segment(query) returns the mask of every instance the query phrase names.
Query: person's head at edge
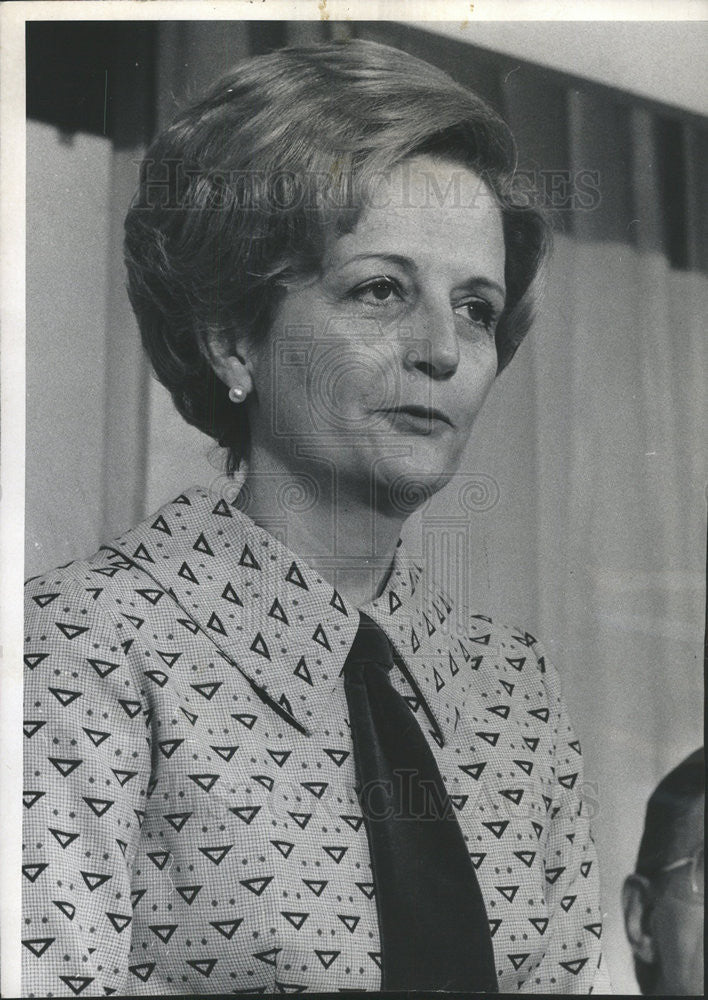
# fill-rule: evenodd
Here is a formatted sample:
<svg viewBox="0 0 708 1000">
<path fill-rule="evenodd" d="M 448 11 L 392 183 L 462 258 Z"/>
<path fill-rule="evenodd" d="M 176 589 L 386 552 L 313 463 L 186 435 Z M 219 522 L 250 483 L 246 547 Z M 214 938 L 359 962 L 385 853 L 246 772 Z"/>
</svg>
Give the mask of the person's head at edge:
<svg viewBox="0 0 708 1000">
<path fill-rule="evenodd" d="M 498 238 L 501 253 L 500 278 L 505 296 L 493 303 L 454 301 L 454 324 L 467 323 L 472 308 L 475 334 L 491 325 L 492 333 L 476 356 L 463 344 L 470 360 L 454 402 L 458 413 L 479 409 L 491 381 L 508 363 L 533 321 L 534 282 L 549 244 L 549 225 L 514 174 L 516 154 L 509 128 L 484 102 L 439 70 L 398 50 L 372 43 L 357 41 L 282 50 L 243 62 L 157 138 L 146 156 L 140 189 L 125 223 L 129 292 L 152 365 L 184 418 L 226 447 L 231 471 L 249 454 L 254 431 L 271 420 L 273 404 L 284 407 L 293 396 L 288 426 L 295 435 L 302 402 L 297 393 L 313 391 L 311 382 L 273 378 L 257 351 L 280 322 L 294 324 L 331 300 L 319 277 L 327 248 L 356 232 L 363 216 L 404 244 L 414 212 L 380 216 L 380 185 L 404 164 L 418 161 L 439 166 L 438 191 L 455 182 L 446 167 L 463 174 L 463 198 L 475 183 L 480 196 L 472 211 L 446 204 L 430 215 L 433 253 L 451 224 L 448 244 L 462 257 L 460 231 L 469 222 L 469 246 L 479 255 Z M 464 357 L 446 358 L 438 364 L 402 348 L 392 364 L 425 380 L 452 383 L 456 367 L 463 373 Z M 438 420 L 440 447 L 432 447 L 429 474 L 441 486 L 458 459 L 462 445 L 442 446 L 458 429 Z M 363 290 L 356 304 L 368 314 L 405 293 L 381 283 Z M 421 333 L 412 309 L 400 321 L 418 337 L 434 339 L 432 305 L 428 310 L 429 326 Z M 356 369 L 357 331 L 343 347 L 342 362 Z M 367 431 L 359 410 L 346 411 L 345 385 L 343 419 Z M 425 476 L 426 443 L 420 434 L 415 441 L 419 466 Z M 338 472 L 346 471 L 349 438 L 343 433 Z M 336 310 L 326 304 L 318 330 L 326 329 Z M 467 436 L 473 415 L 459 422 L 459 439 Z M 235 406 L 228 389 L 247 395 L 243 405 Z M 275 400 L 265 400 L 267 380 L 275 381 Z M 426 308 L 439 289 L 431 284 Z M 379 311 L 377 322 L 386 323 L 386 311 Z M 475 215 L 482 217 L 475 233 Z"/>
<path fill-rule="evenodd" d="M 703 995 L 703 948 L 704 904 L 701 871 L 695 861 L 678 864 L 685 859 L 695 859 L 704 848 L 705 777 L 705 755 L 702 747 L 686 758 L 661 781 L 649 799 L 644 828 L 634 873 L 626 879 L 623 890 L 623 903 L 626 931 L 632 948 L 637 980 L 643 995 Z"/>
</svg>

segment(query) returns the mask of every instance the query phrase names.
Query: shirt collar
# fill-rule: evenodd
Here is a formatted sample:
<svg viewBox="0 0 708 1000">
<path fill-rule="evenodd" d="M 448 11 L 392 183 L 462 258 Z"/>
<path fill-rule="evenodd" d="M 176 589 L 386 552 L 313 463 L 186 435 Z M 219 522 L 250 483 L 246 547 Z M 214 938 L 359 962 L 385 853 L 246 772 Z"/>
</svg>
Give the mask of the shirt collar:
<svg viewBox="0 0 708 1000">
<path fill-rule="evenodd" d="M 340 674 L 359 625 L 359 613 L 331 584 L 286 546 L 237 509 L 234 502 L 198 486 L 185 492 L 137 527 L 124 534 L 107 550 L 136 564 L 183 608 L 186 621 L 194 622 L 225 659 L 247 679 L 258 695 L 289 721 L 309 734 L 330 711 L 332 694 L 342 683 Z M 394 648 L 395 662 L 411 688 L 430 725 L 431 734 L 441 746 L 456 728 L 455 709 L 447 703 L 448 646 L 441 639 L 448 626 L 453 602 L 427 584 L 422 568 L 413 561 L 399 540 L 390 574 L 381 594 L 362 609 L 384 629 Z"/>
</svg>

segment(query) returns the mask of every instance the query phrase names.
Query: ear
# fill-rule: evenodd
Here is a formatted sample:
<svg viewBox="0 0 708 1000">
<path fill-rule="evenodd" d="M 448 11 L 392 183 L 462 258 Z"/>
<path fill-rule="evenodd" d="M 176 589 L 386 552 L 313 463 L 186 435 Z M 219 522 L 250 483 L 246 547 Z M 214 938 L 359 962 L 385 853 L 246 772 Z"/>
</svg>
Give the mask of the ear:
<svg viewBox="0 0 708 1000">
<path fill-rule="evenodd" d="M 253 380 L 251 371 L 250 354 L 246 340 L 227 338 L 223 331 L 209 331 L 206 345 L 210 364 L 219 379 L 230 389 L 236 387 L 243 389 L 246 397 L 253 389 Z"/>
<path fill-rule="evenodd" d="M 650 915 L 653 903 L 651 886 L 648 879 L 641 875 L 633 874 L 626 878 L 623 888 L 622 900 L 626 933 L 635 958 L 648 965 L 654 964 L 656 960 L 654 942 L 652 937 Z"/>
</svg>

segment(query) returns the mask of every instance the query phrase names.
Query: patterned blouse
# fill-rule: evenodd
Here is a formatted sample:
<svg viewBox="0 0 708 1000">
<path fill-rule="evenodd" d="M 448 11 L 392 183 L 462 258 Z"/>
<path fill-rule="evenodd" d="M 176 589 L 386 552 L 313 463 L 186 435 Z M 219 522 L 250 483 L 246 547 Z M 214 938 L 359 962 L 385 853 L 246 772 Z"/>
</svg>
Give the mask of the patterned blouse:
<svg viewBox="0 0 708 1000">
<path fill-rule="evenodd" d="M 27 584 L 23 908 L 24 996 L 46 996 L 358 991 L 381 989 L 380 940 L 367 837 L 355 791 L 355 769 L 341 671 L 358 627 L 358 613 L 327 581 L 225 499 L 195 487 L 96 555 L 33 579 Z M 485 899 L 501 992 L 607 992 L 608 983 L 602 956 L 597 863 L 584 802 L 581 752 L 562 702 L 557 675 L 532 635 L 464 612 L 430 584 L 399 545 L 384 593 L 363 609 L 384 629 L 400 656 L 393 678 L 430 743 L 460 824 Z"/>
</svg>

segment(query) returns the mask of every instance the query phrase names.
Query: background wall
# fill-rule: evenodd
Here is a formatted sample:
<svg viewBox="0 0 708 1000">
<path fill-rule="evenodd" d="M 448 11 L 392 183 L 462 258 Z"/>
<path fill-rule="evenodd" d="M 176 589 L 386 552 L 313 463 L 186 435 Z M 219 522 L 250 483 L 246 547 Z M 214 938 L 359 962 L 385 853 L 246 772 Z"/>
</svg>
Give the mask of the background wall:
<svg viewBox="0 0 708 1000">
<path fill-rule="evenodd" d="M 104 440 L 106 342 L 105 319 L 109 282 L 107 246 L 109 234 L 108 209 L 112 153 L 111 139 L 80 133 L 61 133 L 43 122 L 27 122 L 27 228 L 29 235 L 26 282 L 28 330 L 26 372 L 27 410 L 26 464 L 28 518 L 26 573 L 67 561 L 100 542 L 102 496 L 97 487 L 103 462 Z"/>
<path fill-rule="evenodd" d="M 349 33 L 393 43 L 442 65 L 504 112 L 519 140 L 520 164 L 555 193 L 558 238 L 544 302 L 534 331 L 493 390 L 462 465 L 462 475 L 407 525 L 407 537 L 477 609 L 523 625 L 542 637 L 559 669 L 585 755 L 586 785 L 602 867 L 607 953 L 616 991 L 637 992 L 618 908 L 621 881 L 633 865 L 647 796 L 660 777 L 703 740 L 701 655 L 706 567 L 705 332 L 708 280 L 704 170 L 708 152 L 705 121 L 457 40 L 394 23 L 171 23 L 32 26 L 29 48 L 27 430 L 27 575 L 85 554 L 193 482 L 210 483 L 222 473 L 214 444 L 181 422 L 162 388 L 148 377 L 124 294 L 120 252 L 122 218 L 137 180 L 137 161 L 151 132 L 168 120 L 176 104 L 245 55 L 293 40 Z M 584 197 L 578 198 L 580 171 L 593 172 Z M 577 23 L 574 45 L 586 28 Z"/>
</svg>

